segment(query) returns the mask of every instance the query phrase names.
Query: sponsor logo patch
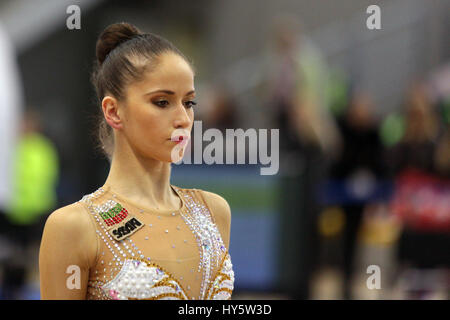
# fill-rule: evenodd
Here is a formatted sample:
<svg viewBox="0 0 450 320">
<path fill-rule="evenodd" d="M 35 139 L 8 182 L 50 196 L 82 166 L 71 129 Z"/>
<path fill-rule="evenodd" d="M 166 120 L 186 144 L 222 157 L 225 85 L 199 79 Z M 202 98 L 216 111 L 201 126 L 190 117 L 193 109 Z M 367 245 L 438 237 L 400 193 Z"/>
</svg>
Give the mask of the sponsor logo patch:
<svg viewBox="0 0 450 320">
<path fill-rule="evenodd" d="M 111 229 L 109 232 L 112 236 L 112 237 L 118 241 L 128 237 L 144 226 L 145 225 L 136 218 L 137 217 L 130 216 L 118 225 Z"/>
<path fill-rule="evenodd" d="M 107 227 L 108 231 L 114 239 L 118 241 L 128 237 L 144 226 L 144 224 L 137 218 L 131 214 L 118 202 L 114 207 L 105 212 L 101 212 L 100 215 Z"/>
</svg>

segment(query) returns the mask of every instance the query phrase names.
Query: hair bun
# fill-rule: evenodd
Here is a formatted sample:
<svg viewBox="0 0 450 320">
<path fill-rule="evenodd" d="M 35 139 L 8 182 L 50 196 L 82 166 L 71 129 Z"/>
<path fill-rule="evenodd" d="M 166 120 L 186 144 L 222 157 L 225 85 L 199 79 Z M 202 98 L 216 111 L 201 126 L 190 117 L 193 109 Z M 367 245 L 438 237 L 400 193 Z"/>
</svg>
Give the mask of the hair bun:
<svg viewBox="0 0 450 320">
<path fill-rule="evenodd" d="M 102 32 L 97 41 L 96 48 L 96 54 L 98 62 L 101 65 L 104 61 L 109 53 L 115 48 L 122 43 L 128 40 L 137 35 L 141 34 L 140 30 L 136 27 L 128 23 L 117 23 L 110 25 Z"/>
</svg>

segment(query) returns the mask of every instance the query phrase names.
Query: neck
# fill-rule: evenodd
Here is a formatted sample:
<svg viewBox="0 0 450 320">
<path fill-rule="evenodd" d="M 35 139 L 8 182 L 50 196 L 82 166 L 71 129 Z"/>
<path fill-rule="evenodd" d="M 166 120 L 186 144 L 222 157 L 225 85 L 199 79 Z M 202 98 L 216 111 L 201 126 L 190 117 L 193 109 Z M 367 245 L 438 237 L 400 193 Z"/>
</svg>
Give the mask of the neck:
<svg viewBox="0 0 450 320">
<path fill-rule="evenodd" d="M 169 163 L 142 157 L 133 152 L 127 143 L 120 144 L 116 139 L 116 148 L 112 159 L 110 171 L 104 185 L 109 185 L 113 190 L 123 197 L 140 204 L 144 207 L 162 210 L 177 208 L 180 206 L 180 200 L 170 186 L 171 164 Z"/>
</svg>

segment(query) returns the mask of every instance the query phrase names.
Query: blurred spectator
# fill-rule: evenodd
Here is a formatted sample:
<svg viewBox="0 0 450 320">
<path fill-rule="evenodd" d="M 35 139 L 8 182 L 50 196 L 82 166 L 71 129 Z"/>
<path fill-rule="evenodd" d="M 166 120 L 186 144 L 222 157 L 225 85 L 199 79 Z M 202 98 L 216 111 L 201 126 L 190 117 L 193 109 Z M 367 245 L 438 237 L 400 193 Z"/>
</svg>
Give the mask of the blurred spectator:
<svg viewBox="0 0 450 320">
<path fill-rule="evenodd" d="M 280 205 L 281 218 L 280 229 L 280 261 L 279 269 L 284 271 L 279 276 L 280 289 L 294 299 L 308 299 L 310 294 L 310 280 L 317 258 L 317 235 L 316 221 L 318 209 L 315 193 L 316 186 L 323 178 L 326 155 L 333 153 L 338 145 L 338 134 L 328 110 L 328 102 L 326 98 L 327 86 L 327 70 L 319 52 L 301 31 L 298 17 L 284 15 L 275 21 L 274 36 L 275 51 L 268 62 L 268 74 L 265 91 L 270 112 L 274 120 L 273 127 L 280 129 L 280 182 L 281 186 Z"/>
<path fill-rule="evenodd" d="M 292 148 L 296 150 L 300 145 L 317 147 L 320 151 L 329 154 L 333 154 L 339 146 L 339 133 L 329 110 L 330 106 L 329 96 L 330 88 L 329 81 L 331 76 L 318 48 L 312 42 L 302 31 L 300 21 L 297 17 L 289 15 L 283 15 L 274 21 L 274 52 L 270 56 L 267 63 L 269 72 L 266 84 L 265 93 L 273 114 L 275 128 L 283 128 L 280 133 L 280 146 L 286 149 Z"/>
<path fill-rule="evenodd" d="M 9 229 L 7 233 L 15 246 L 15 250 L 4 267 L 4 299 L 15 299 L 20 298 L 20 291 L 25 282 L 27 274 L 35 264 L 33 258 L 33 247 L 37 249 L 46 217 L 55 208 L 57 200 L 56 195 L 56 188 L 59 166 L 57 152 L 52 142 L 41 133 L 41 125 L 37 112 L 27 110 L 22 121 L 20 140 L 16 149 L 13 175 L 14 173 L 13 194 L 12 199 L 7 210 L 7 216 L 9 223 Z"/>
<path fill-rule="evenodd" d="M 12 201 L 8 211 L 8 218 L 13 224 L 20 225 L 30 224 L 35 222 L 40 219 L 42 214 L 46 214 L 56 206 L 56 185 L 58 181 L 58 156 L 55 147 L 51 141 L 42 134 L 41 122 L 38 115 L 35 111 L 27 110 L 22 121 L 21 134 L 15 159 L 14 184 Z"/>
<path fill-rule="evenodd" d="M 450 257 L 448 253 L 450 249 L 450 212 L 448 201 L 450 194 L 450 184 L 448 179 L 449 151 L 448 124 L 440 122 L 437 106 L 431 100 L 428 88 L 424 83 L 416 83 L 409 89 L 406 102 L 405 129 L 404 136 L 398 144 L 389 149 L 388 158 L 391 171 L 395 178 L 395 190 L 391 204 L 391 209 L 401 220 L 404 227 L 399 242 L 398 257 L 401 264 L 421 268 L 450 267 Z"/>
<path fill-rule="evenodd" d="M 434 154 L 439 130 L 439 123 L 435 109 L 428 98 L 426 88 L 424 84 L 418 83 L 412 86 L 407 94 L 406 103 L 405 131 L 402 138 L 399 143 L 388 150 L 387 159 L 392 174 L 395 175 L 408 168 L 412 168 L 429 173 L 435 173 L 436 171 L 432 155 Z"/>
<path fill-rule="evenodd" d="M 347 198 L 342 201 L 342 207 L 345 214 L 345 222 L 343 238 L 343 252 L 344 296 L 345 300 L 351 298 L 351 283 L 358 232 L 365 207 L 372 200 L 377 188 L 377 184 L 383 179 L 384 171 L 381 142 L 378 135 L 377 123 L 373 115 L 374 106 L 369 95 L 363 91 L 355 90 L 350 99 L 350 103 L 345 112 L 338 122 L 343 139 L 343 145 L 339 157 L 331 169 L 330 175 L 332 179 L 336 179 L 341 187 L 347 190 Z"/>
</svg>

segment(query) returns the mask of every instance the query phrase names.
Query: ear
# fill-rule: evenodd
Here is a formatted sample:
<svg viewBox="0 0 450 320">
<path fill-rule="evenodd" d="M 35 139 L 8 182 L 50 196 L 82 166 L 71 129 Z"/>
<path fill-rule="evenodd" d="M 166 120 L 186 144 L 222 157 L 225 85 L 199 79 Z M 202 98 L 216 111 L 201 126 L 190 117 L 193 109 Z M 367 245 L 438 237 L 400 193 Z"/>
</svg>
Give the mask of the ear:
<svg viewBox="0 0 450 320">
<path fill-rule="evenodd" d="M 122 120 L 119 113 L 119 106 L 118 102 L 114 97 L 110 96 L 105 96 L 102 101 L 102 108 L 104 116 L 106 121 L 111 127 L 116 129 L 120 129 L 123 127 Z"/>
</svg>

